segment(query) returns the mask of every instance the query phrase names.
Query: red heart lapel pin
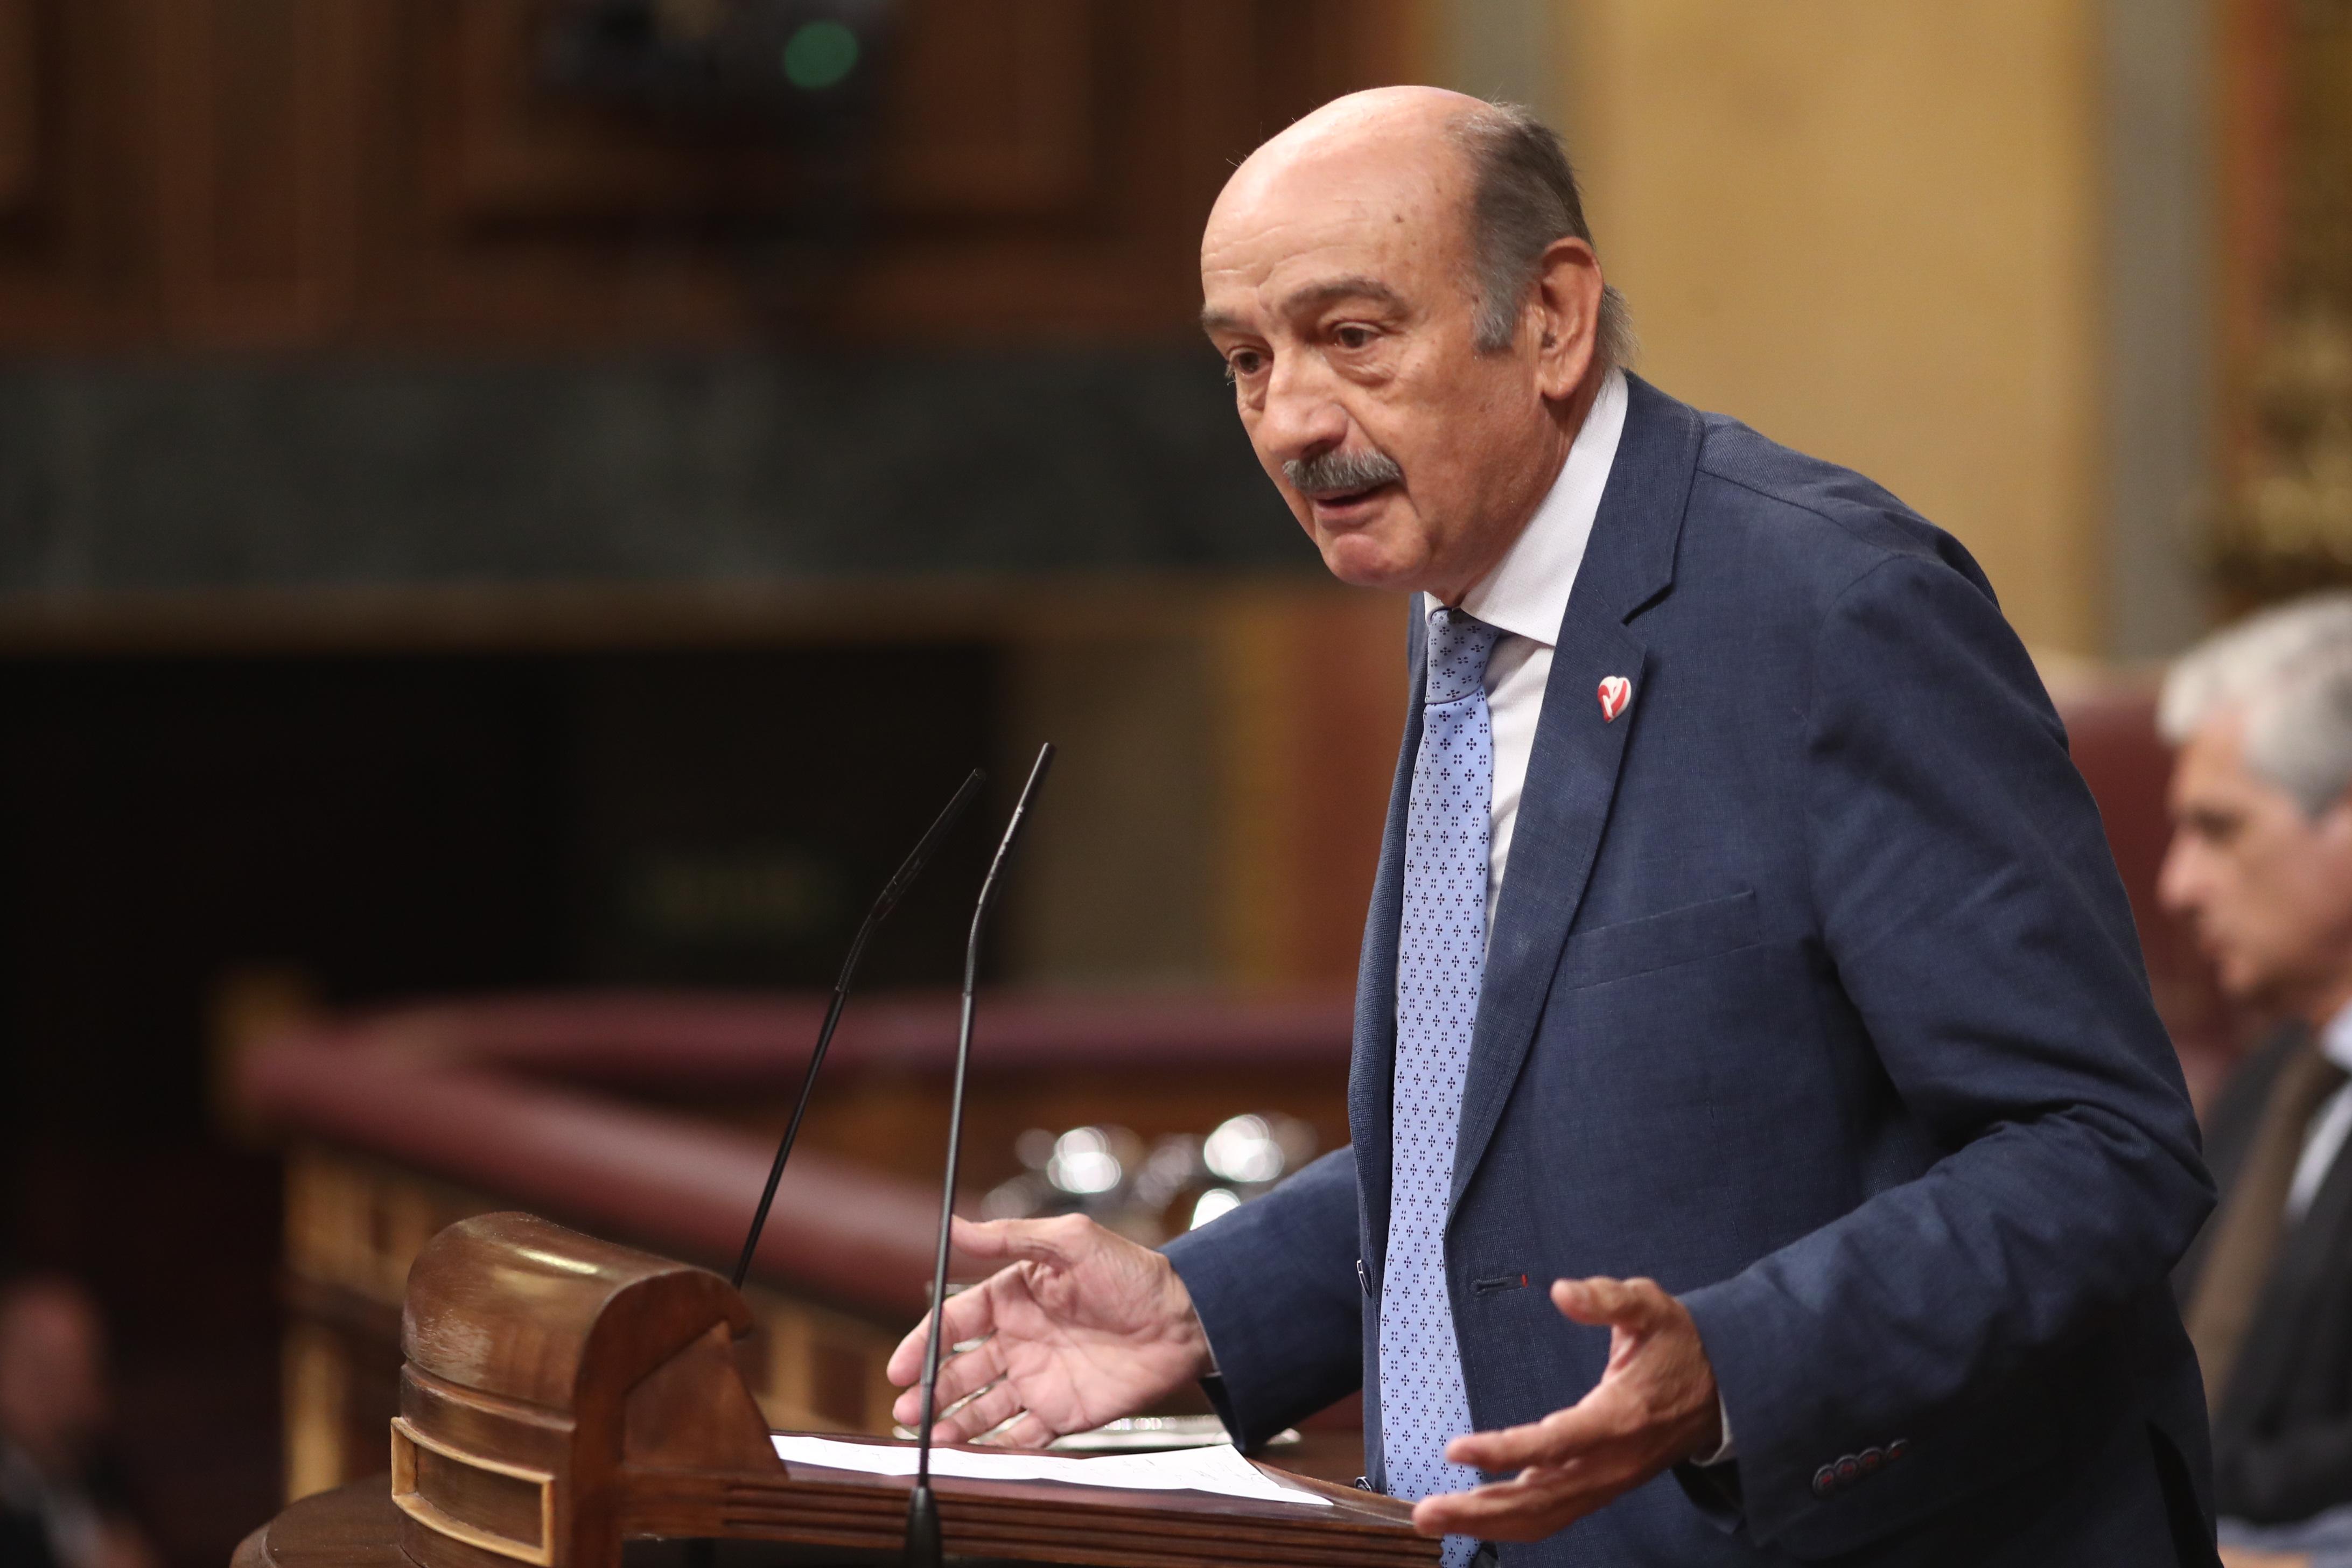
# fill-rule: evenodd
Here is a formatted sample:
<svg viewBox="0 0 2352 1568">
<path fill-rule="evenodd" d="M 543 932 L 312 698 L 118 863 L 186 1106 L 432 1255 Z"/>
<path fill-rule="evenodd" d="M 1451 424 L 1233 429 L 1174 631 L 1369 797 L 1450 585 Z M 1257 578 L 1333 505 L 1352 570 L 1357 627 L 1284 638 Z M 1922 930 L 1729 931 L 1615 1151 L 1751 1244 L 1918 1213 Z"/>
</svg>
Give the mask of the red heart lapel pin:
<svg viewBox="0 0 2352 1568">
<path fill-rule="evenodd" d="M 1599 683 L 1598 693 L 1601 709 L 1605 721 L 1612 721 L 1622 713 L 1630 702 L 1631 684 L 1629 679 L 1623 676 L 1613 675 L 1605 678 Z"/>
</svg>

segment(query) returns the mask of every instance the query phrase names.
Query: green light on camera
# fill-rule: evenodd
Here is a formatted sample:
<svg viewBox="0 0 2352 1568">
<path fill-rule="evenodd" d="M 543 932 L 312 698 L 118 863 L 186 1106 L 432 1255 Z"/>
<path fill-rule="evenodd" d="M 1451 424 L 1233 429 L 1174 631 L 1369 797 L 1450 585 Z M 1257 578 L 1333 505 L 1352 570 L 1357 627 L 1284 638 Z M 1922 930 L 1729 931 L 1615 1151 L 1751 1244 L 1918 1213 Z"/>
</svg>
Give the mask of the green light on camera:
<svg viewBox="0 0 2352 1568">
<path fill-rule="evenodd" d="M 782 58 L 783 74 L 793 87 L 813 92 L 837 85 L 854 71 L 860 56 L 860 46 L 853 30 L 838 21 L 810 21 L 794 31 L 785 44 Z"/>
</svg>

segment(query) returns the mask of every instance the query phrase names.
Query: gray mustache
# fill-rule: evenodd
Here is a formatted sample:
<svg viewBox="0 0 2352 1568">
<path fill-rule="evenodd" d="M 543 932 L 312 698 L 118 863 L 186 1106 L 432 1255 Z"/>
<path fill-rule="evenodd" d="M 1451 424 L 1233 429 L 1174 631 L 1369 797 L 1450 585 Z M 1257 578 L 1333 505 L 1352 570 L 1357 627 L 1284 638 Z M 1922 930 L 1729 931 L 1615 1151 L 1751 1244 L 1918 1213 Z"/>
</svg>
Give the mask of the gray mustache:
<svg viewBox="0 0 2352 1568">
<path fill-rule="evenodd" d="M 1286 477 L 1297 490 L 1313 497 L 1349 493 L 1402 480 L 1402 469 L 1392 458 L 1379 451 L 1357 452 L 1335 449 L 1310 459 L 1285 461 L 1282 468 Z"/>
</svg>

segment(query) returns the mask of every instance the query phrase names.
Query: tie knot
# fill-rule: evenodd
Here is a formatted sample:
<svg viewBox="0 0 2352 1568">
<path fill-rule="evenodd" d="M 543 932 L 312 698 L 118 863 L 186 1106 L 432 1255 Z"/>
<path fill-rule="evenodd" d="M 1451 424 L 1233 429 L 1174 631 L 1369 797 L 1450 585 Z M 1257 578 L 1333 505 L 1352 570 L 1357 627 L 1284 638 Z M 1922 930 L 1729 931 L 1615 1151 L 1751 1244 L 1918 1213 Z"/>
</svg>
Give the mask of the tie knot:
<svg viewBox="0 0 2352 1568">
<path fill-rule="evenodd" d="M 1425 701 L 1431 704 L 1453 702 L 1481 690 L 1485 671 L 1499 631 L 1460 610 L 1438 606 L 1429 614 Z"/>
</svg>

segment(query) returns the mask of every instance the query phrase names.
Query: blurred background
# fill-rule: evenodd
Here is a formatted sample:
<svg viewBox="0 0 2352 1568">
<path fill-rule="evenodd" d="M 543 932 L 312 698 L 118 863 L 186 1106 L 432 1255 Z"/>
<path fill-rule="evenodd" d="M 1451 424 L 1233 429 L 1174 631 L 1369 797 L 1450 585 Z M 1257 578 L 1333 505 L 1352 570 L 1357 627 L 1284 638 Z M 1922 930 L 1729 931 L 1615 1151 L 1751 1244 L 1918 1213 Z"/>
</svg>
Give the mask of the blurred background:
<svg viewBox="0 0 2352 1568">
<path fill-rule="evenodd" d="M 287 1492 L 382 1466 L 370 1375 L 419 1219 L 531 1191 L 337 1121 L 250 1066 L 273 1040 L 333 1058 L 401 1037 L 484 1060 L 627 1039 L 630 1092 L 762 1135 L 864 901 L 969 766 L 992 768 L 1001 806 L 1040 739 L 1065 749 L 987 964 L 1034 1045 L 977 1147 L 974 1201 L 1084 1195 L 1157 1169 L 1170 1215 L 1341 1138 L 1347 994 L 1402 713 L 1401 604 L 1334 588 L 1254 464 L 1193 316 L 1197 227 L 1231 163 L 1299 112 L 1353 87 L 1422 79 L 1531 103 L 1568 132 L 1608 272 L 1631 299 L 1650 380 L 1881 480 L 1975 551 L 2053 684 L 2113 746 L 2087 760 L 2137 895 L 2154 871 L 2164 760 L 2145 721 L 2146 672 L 2230 612 L 2352 571 L 2352 5 L 2326 0 L 0 0 L 0 1261 L 83 1279 L 111 1325 L 121 1463 L 164 1563 L 212 1565 Z M 978 832 L 876 946 L 868 983 L 911 998 L 908 1038 L 940 1035 L 919 997 L 954 981 Z M 831 1152 L 934 1181 L 928 1078 L 873 1044 Z M 1240 1064 L 1223 1099 L 1071 1065 L 1133 1025 L 1138 1050 Z M 2169 1018 L 2217 1062 L 2236 1038 L 2169 932 L 2147 931 Z M 858 1315 L 784 1262 L 768 1267 L 777 1301 Z M 765 1048 L 779 1077 L 754 1096 L 728 1076 Z"/>
</svg>

